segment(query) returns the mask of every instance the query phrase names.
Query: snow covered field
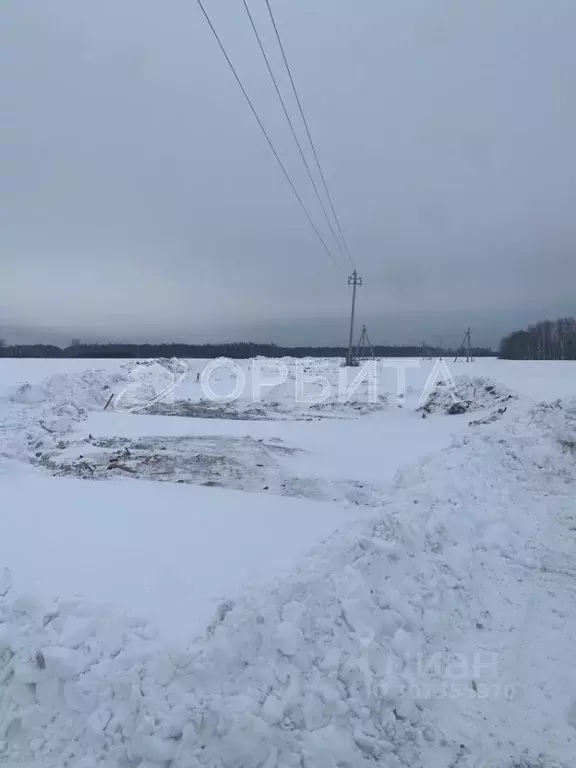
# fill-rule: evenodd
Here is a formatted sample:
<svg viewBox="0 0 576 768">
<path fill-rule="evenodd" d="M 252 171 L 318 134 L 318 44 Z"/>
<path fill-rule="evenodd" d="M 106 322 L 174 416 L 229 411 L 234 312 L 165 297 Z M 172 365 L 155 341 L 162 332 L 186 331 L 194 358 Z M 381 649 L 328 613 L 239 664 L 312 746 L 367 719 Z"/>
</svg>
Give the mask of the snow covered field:
<svg viewBox="0 0 576 768">
<path fill-rule="evenodd" d="M 517 363 L 489 359 L 443 366 L 427 361 L 383 361 L 354 389 L 336 360 L 241 361 L 228 365 L 189 360 L 183 380 L 179 360 L 147 365 L 126 361 L 0 360 L 0 761 L 10 765 L 154 768 L 243 767 L 353 768 L 372 765 L 419 768 L 568 768 L 576 763 L 576 451 L 576 366 L 572 363 Z"/>
</svg>

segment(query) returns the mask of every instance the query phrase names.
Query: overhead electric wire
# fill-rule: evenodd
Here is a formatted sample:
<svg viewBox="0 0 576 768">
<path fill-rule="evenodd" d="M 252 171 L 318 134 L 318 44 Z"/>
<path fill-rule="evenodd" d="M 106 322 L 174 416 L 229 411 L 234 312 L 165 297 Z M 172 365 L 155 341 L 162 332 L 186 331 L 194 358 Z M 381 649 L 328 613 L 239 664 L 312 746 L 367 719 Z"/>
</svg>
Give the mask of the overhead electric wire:
<svg viewBox="0 0 576 768">
<path fill-rule="evenodd" d="M 202 0 L 196 0 L 199 6 L 238 84 L 243 94 L 281 169 L 292 190 L 304 212 L 309 222 L 326 252 L 335 265 L 340 269 L 341 267 L 326 243 L 311 217 L 305 205 L 283 163 L 270 138 L 231 60 L 203 4 Z"/>
<path fill-rule="evenodd" d="M 265 0 L 270 18 L 278 41 L 284 62 L 306 131 L 315 159 L 332 212 L 349 260 L 355 270 L 355 265 L 352 258 L 337 215 L 335 209 L 320 162 L 309 128 L 288 61 L 275 19 L 269 0 Z"/>
<path fill-rule="evenodd" d="M 313 176 L 308 162 L 290 116 L 285 102 L 280 90 L 275 76 L 261 38 L 248 5 L 247 0 L 243 0 L 243 4 L 249 19 L 270 76 L 292 134 L 305 167 L 309 178 L 321 207 L 328 226 L 342 256 L 345 260 L 346 255 L 342 247 L 342 242 L 335 231 Z"/>
</svg>

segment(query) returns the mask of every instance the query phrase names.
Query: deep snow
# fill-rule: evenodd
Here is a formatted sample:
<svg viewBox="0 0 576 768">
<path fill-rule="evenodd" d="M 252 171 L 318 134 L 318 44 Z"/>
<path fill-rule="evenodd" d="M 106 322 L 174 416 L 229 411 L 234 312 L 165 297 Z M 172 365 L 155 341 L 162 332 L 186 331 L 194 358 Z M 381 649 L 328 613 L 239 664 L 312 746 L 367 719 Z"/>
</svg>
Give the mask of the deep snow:
<svg viewBox="0 0 576 768">
<path fill-rule="evenodd" d="M 389 386 L 387 408 L 365 416 L 311 421 L 225 421 L 97 412 L 106 381 L 122 378 L 118 363 L 93 379 L 97 392 L 78 384 L 78 375 L 39 390 L 25 404 L 14 398 L 14 380 L 4 384 L 0 429 L 0 488 L 4 508 L 0 564 L 12 567 L 0 576 L 0 761 L 17 765 L 194 768 L 198 766 L 335 768 L 374 765 L 432 768 L 569 768 L 576 757 L 576 604 L 576 405 L 553 400 L 570 391 L 570 363 L 557 377 L 558 365 L 481 361 L 449 367 L 459 385 L 471 388 L 462 374 L 486 377 L 516 394 L 498 420 L 470 425 L 470 415 L 446 416 L 441 410 L 424 420 L 416 410 L 430 367 L 409 371 L 407 395 L 399 409 Z M 101 482 L 49 476 L 35 453 L 66 456 L 92 439 L 182 437 L 279 441 L 292 450 L 265 470 L 316 481 L 335 494 L 333 502 L 280 497 L 279 489 L 256 493 L 129 479 Z M 354 504 L 338 484 L 345 480 L 370 486 L 370 495 Z M 183 644 L 182 634 L 206 628 L 196 642 Z M 333 379 L 337 365 L 322 361 L 317 369 Z M 145 617 L 160 623 L 163 634 L 155 637 Z M 474 414 L 474 421 L 492 415 L 490 408 Z M 213 599 L 222 596 L 218 609 L 208 618 Z M 327 535 L 302 559 L 297 554 Z M 146 614 L 137 622 L 124 612 Z M 72 598 L 83 590 L 92 601 Z M 225 448 L 227 462 L 237 449 Z"/>
<path fill-rule="evenodd" d="M 342 506 L 297 499 L 270 498 L 263 494 L 248 494 L 228 490 L 134 481 L 93 483 L 12 472 L 2 479 L 2 536 L 0 540 L 0 565 L 12 568 L 20 589 L 45 599 L 57 596 L 71 600 L 78 595 L 154 621 L 167 640 L 185 640 L 188 634 L 202 631 L 216 610 L 217 601 L 234 596 L 240 590 L 290 570 L 296 556 L 313 545 L 354 514 Z"/>
</svg>

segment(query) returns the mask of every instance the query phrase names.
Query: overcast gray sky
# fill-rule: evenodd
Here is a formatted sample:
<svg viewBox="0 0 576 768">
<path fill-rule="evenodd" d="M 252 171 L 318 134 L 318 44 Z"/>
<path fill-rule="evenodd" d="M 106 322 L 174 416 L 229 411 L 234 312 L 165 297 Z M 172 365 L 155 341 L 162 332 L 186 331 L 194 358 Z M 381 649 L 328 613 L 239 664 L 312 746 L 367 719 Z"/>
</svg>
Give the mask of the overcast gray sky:
<svg viewBox="0 0 576 768">
<path fill-rule="evenodd" d="M 346 341 L 349 305 L 348 266 L 337 269 L 320 246 L 273 158 L 194 0 L 1 0 L 0 19 L 0 336 L 16 340 L 112 339 L 213 341 L 247 339 L 285 343 L 337 343 Z M 576 313 L 576 152 L 576 3 L 572 0 L 273 0 L 272 4 L 337 211 L 364 284 L 358 293 L 358 320 L 368 322 L 373 342 L 415 342 L 441 334 L 454 344 L 471 322 L 477 343 L 496 343 L 501 334 L 530 321 Z M 204 0 L 277 147 L 320 228 L 329 236 L 288 130 L 240 0 Z M 291 97 L 263 0 L 249 0 L 286 94 Z"/>
</svg>

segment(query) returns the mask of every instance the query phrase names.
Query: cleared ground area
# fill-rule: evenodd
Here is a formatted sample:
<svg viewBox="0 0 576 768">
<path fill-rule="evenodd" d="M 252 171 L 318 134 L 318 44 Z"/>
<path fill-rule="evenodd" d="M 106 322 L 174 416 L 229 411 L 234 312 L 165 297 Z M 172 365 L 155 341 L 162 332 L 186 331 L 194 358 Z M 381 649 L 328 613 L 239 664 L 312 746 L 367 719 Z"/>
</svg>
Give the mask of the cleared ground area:
<svg viewBox="0 0 576 768">
<path fill-rule="evenodd" d="M 187 361 L 186 377 L 168 394 L 179 361 L 5 361 L 0 361 L 0 488 L 2 511 L 0 555 L 0 759 L 10 765 L 194 768 L 205 765 L 322 768 L 375 765 L 433 768 L 568 768 L 576 753 L 576 673 L 571 662 L 576 641 L 576 409 L 571 399 L 576 367 L 569 363 L 512 363 L 484 359 L 470 365 L 415 361 L 401 373 L 386 360 L 353 386 L 354 371 L 344 380 L 337 360 L 244 362 L 212 371 L 209 389 L 201 383 L 206 361 Z M 238 386 L 238 398 L 225 399 Z"/>
</svg>

